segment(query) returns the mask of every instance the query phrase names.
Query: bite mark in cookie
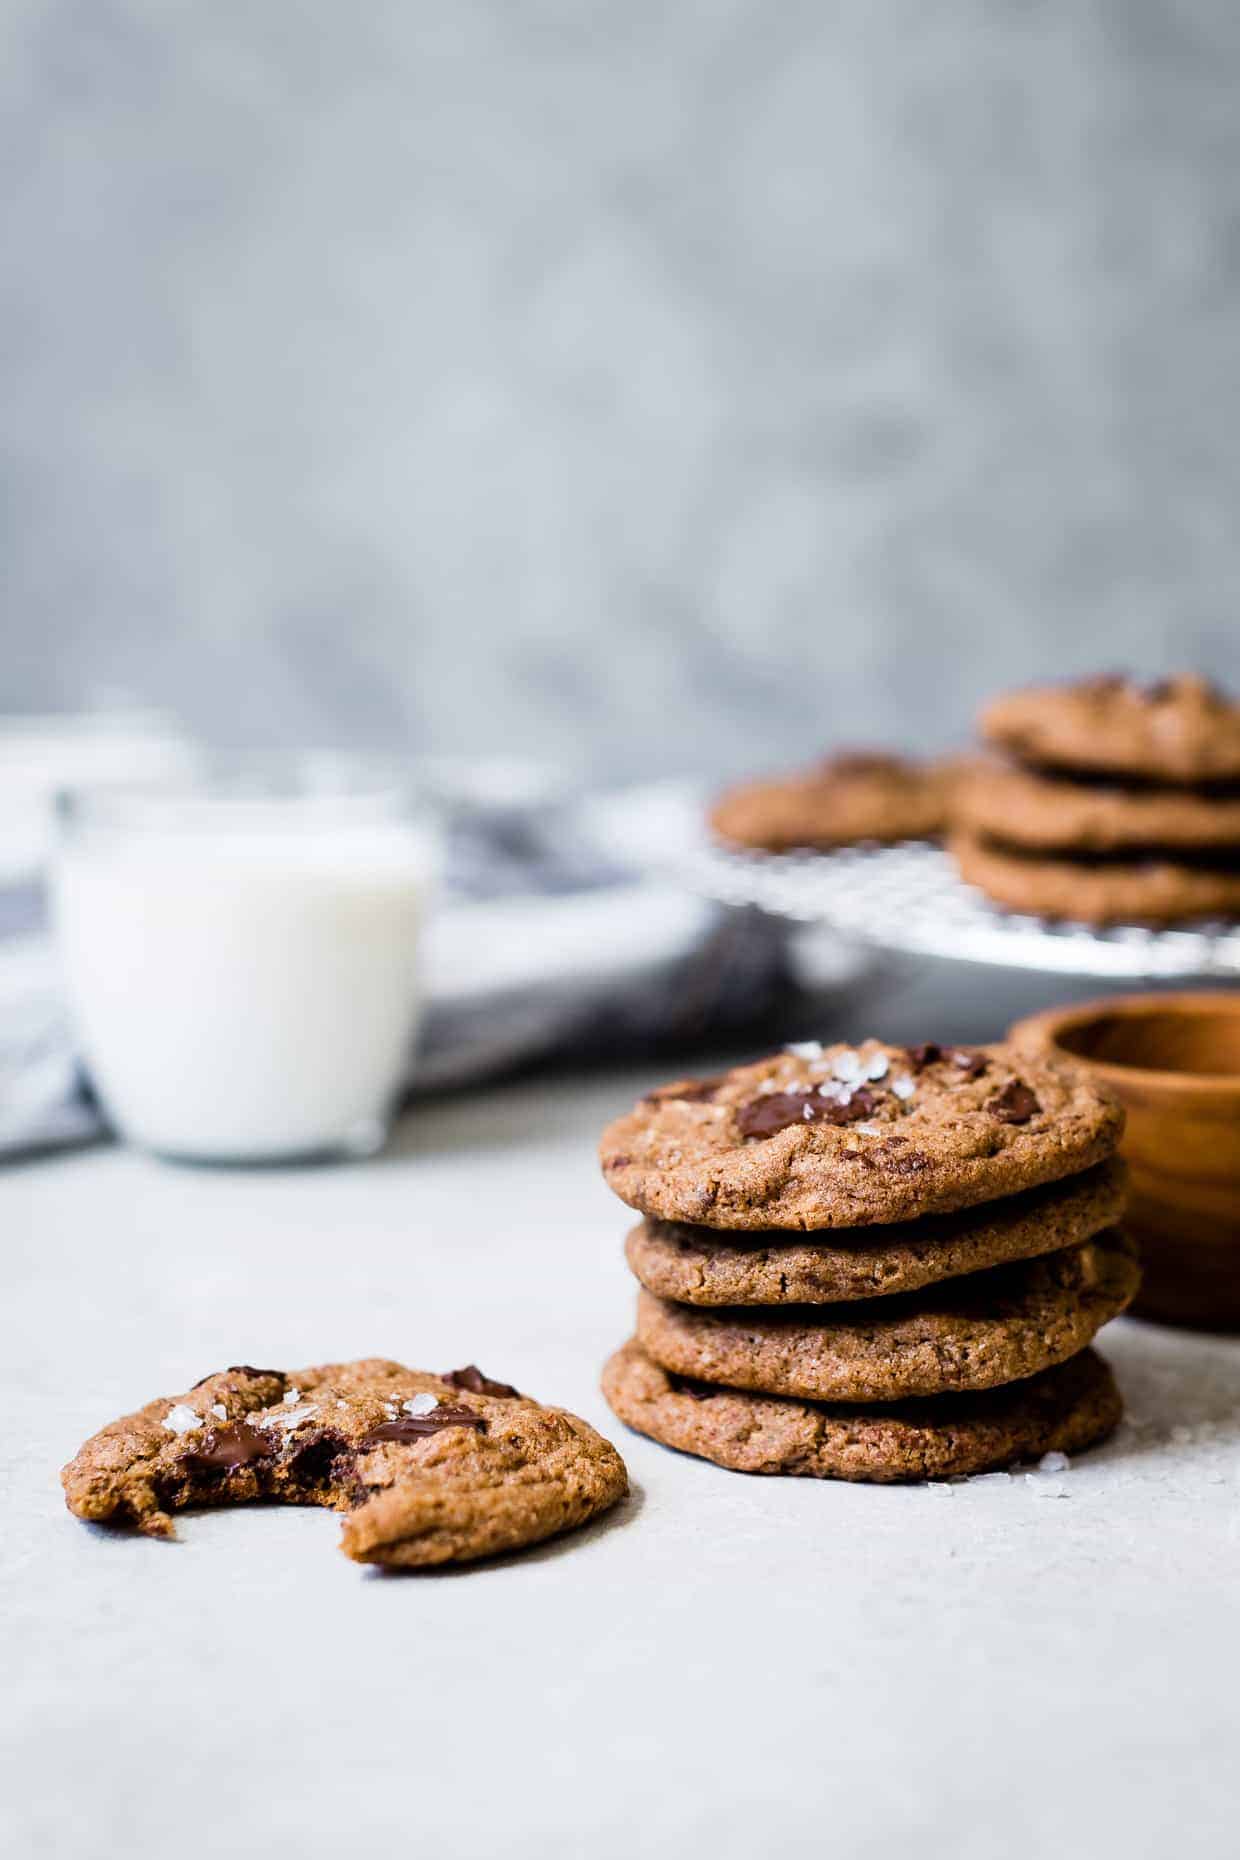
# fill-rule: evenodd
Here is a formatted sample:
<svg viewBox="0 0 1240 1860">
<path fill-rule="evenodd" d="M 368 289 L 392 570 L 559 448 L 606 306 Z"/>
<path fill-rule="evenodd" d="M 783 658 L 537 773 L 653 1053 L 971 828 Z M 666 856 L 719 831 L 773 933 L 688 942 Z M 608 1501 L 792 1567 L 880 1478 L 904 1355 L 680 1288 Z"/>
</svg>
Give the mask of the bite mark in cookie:
<svg viewBox="0 0 1240 1860">
<path fill-rule="evenodd" d="M 93 1435 L 61 1474 L 69 1510 L 89 1521 L 132 1525 L 149 1535 L 171 1535 L 171 1513 L 186 1507 L 264 1499 L 323 1506 L 346 1513 L 341 1546 L 356 1561 L 411 1568 L 472 1559 L 529 1544 L 574 1526 L 615 1504 L 627 1490 L 625 1470 L 613 1447 L 578 1417 L 533 1401 L 471 1366 L 439 1378 L 380 1358 L 296 1372 L 229 1370 L 205 1378 L 184 1396 L 157 1401 Z"/>
</svg>

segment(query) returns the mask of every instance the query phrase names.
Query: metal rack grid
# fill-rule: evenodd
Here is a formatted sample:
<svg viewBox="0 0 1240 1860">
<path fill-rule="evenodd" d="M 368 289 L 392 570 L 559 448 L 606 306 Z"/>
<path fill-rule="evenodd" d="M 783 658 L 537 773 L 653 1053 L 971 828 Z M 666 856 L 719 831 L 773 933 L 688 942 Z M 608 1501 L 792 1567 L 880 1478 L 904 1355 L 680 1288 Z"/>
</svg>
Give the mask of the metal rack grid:
<svg viewBox="0 0 1240 1860">
<path fill-rule="evenodd" d="M 759 854 L 703 845 L 690 856 L 686 875 L 698 890 L 722 903 L 751 906 L 798 923 L 825 923 L 848 936 L 891 950 L 1015 967 L 1129 980 L 1217 977 L 1240 975 L 1240 924 L 1214 921 L 1160 930 L 1133 924 L 1101 928 L 1003 911 L 961 881 L 949 856 L 935 845 L 911 842 L 889 847 L 855 847 L 832 853 Z"/>
</svg>

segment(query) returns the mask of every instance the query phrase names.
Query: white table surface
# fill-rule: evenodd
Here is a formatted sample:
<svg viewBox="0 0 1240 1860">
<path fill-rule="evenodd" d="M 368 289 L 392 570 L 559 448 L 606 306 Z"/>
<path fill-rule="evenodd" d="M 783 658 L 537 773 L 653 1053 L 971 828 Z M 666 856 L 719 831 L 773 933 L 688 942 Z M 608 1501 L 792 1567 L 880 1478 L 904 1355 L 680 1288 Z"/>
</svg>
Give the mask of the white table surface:
<svg viewBox="0 0 1240 1860">
<path fill-rule="evenodd" d="M 633 1293 L 620 1257 L 627 1212 L 604 1190 L 593 1160 L 598 1128 L 636 1095 L 637 1074 L 507 1088 L 416 1110 L 384 1159 L 343 1169 L 254 1172 L 182 1170 L 109 1148 L 12 1168 L 0 1175 L 6 1428 L 1 1547 L 7 1596 L 2 1815 L 12 1856 L 505 1856 L 964 1856 L 1233 1856 L 1240 1845 L 1240 1345 L 1120 1322 L 1105 1338 L 1138 1426 L 1055 1481 L 1003 1477 L 939 1488 L 883 1489 L 737 1476 L 644 1443 L 611 1419 L 596 1388 L 601 1360 L 628 1331 Z M 112 1417 L 234 1360 L 300 1365 L 373 1352 L 438 1369 L 469 1361 L 585 1415 L 619 1442 L 634 1480 L 630 1503 L 577 1538 L 468 1572 L 389 1579 L 346 1562 L 330 1514 L 264 1509 L 190 1517 L 173 1545 L 88 1529 L 65 1513 L 55 1474 L 86 1434 Z"/>
</svg>

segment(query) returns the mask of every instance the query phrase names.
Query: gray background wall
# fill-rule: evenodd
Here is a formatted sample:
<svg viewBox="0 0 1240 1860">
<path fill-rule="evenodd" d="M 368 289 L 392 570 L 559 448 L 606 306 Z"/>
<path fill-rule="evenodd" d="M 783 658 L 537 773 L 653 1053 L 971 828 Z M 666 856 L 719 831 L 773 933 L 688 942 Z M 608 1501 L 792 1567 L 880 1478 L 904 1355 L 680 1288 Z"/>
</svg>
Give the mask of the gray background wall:
<svg viewBox="0 0 1240 1860">
<path fill-rule="evenodd" d="M 353 739 L 561 754 L 615 773 L 746 766 L 873 735 L 951 741 L 981 693 L 1002 680 L 1122 665 L 1240 670 L 1240 6 L 1207 0 L 371 0 L 6 0 L 0 14 L 4 423 L 0 519 L 6 704 L 56 704 L 121 691 L 169 705 L 226 738 Z"/>
</svg>

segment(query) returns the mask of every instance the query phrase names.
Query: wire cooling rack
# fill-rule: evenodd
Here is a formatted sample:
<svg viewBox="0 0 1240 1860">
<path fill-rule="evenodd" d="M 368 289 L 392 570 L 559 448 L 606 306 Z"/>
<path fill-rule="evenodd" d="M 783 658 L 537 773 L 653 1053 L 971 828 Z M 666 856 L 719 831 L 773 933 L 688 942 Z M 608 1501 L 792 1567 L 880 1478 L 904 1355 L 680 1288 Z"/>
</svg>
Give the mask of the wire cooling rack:
<svg viewBox="0 0 1240 1860">
<path fill-rule="evenodd" d="M 1104 929 L 1003 911 L 961 881 L 948 854 L 931 844 L 912 842 L 890 847 L 856 847 L 833 853 L 760 854 L 728 850 L 703 843 L 688 856 L 685 873 L 695 887 L 723 904 L 751 906 L 797 923 L 826 923 L 843 934 L 890 950 L 1045 971 L 1137 980 L 1240 975 L 1240 924 L 1206 922 L 1164 930 L 1125 924 Z"/>
</svg>

